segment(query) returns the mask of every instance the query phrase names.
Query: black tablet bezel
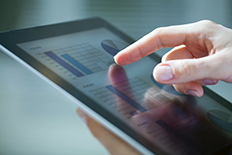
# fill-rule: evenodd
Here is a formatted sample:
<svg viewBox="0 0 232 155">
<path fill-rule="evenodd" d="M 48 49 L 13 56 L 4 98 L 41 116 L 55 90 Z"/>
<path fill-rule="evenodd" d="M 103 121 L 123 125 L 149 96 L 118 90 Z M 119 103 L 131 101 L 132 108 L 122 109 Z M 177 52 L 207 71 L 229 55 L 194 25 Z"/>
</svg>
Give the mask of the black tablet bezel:
<svg viewBox="0 0 232 155">
<path fill-rule="evenodd" d="M 17 46 L 17 44 L 46 38 L 69 34 L 83 31 L 97 28 L 104 27 L 108 29 L 124 40 L 129 43 L 133 43 L 135 41 L 126 35 L 104 20 L 100 18 L 91 18 L 87 19 L 68 22 L 50 25 L 36 27 L 24 29 L 5 32 L 0 33 L 0 44 L 10 51 L 15 55 L 34 68 L 73 96 L 107 120 L 116 126 L 121 130 L 140 143 L 150 150 L 154 152 L 157 150 L 151 146 L 147 141 L 132 130 L 129 126 L 122 122 L 112 114 L 97 104 L 92 104 L 96 102 L 87 97 L 80 91 L 64 80 L 60 77 L 54 72 L 41 63 Z M 227 108 L 231 110 L 232 108 L 232 104 L 209 89 L 205 87 L 204 88 L 205 93 L 213 99 L 220 103 Z M 155 54 L 149 55 L 158 62 L 160 62 L 160 57 Z"/>
</svg>

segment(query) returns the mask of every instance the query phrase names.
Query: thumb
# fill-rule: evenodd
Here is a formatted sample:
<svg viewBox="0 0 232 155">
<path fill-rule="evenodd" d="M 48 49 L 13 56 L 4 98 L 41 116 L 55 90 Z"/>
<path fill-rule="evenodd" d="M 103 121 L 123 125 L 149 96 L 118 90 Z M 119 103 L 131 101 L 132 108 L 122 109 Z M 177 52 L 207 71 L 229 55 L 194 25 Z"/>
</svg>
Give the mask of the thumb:
<svg viewBox="0 0 232 155">
<path fill-rule="evenodd" d="M 194 81 L 207 78 L 208 79 L 223 80 L 227 82 L 231 82 L 232 84 L 232 76 L 231 78 L 232 72 L 230 68 L 231 64 L 231 60 L 229 60 L 223 57 L 220 57 L 220 55 L 216 56 L 216 54 L 214 55 L 205 57 L 197 59 L 190 59 L 174 60 L 168 61 L 158 64 L 155 68 L 153 72 L 153 74 L 156 80 L 161 83 L 168 84 L 173 84 L 186 83 L 192 81 Z"/>
</svg>

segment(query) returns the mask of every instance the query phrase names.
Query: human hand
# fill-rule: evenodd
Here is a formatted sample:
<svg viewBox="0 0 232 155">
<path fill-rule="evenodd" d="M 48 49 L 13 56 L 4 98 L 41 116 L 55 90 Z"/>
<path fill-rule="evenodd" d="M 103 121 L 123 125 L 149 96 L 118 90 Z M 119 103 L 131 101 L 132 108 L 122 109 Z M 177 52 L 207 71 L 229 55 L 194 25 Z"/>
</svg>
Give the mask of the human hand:
<svg viewBox="0 0 232 155">
<path fill-rule="evenodd" d="M 158 28 L 153 31 L 125 49 L 120 52 L 114 57 L 116 62 L 120 65 L 126 65 L 134 62 L 154 52 L 159 49 L 167 47 L 175 47 L 163 56 L 162 63 L 158 64 L 153 71 L 153 75 L 158 82 L 165 84 L 173 84 L 176 90 L 182 93 L 199 97 L 203 95 L 203 85 L 211 85 L 216 84 L 220 80 L 230 83 L 232 83 L 232 30 L 209 21 L 200 21 L 200 22 L 184 25 L 166 27 L 162 28 Z"/>
<path fill-rule="evenodd" d="M 111 155 L 124 155 L 122 154 L 129 155 L 140 155 L 140 153 L 138 152 L 133 148 L 119 138 L 108 130 L 93 119 L 80 109 L 77 109 L 77 113 L 82 119 L 84 121 L 94 137 L 99 140 L 100 143 L 108 150 Z"/>
</svg>

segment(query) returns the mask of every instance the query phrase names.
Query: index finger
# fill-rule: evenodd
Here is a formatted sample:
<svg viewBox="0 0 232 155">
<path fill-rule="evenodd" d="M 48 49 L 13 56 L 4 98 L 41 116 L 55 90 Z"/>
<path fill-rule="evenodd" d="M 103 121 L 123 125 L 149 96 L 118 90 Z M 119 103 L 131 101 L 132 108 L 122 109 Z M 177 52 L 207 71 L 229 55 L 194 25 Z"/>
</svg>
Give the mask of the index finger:
<svg viewBox="0 0 232 155">
<path fill-rule="evenodd" d="M 126 65 L 134 62 L 158 50 L 159 49 L 167 47 L 174 47 L 183 44 L 185 44 L 186 39 L 188 36 L 192 36 L 200 33 L 197 30 L 191 26 L 196 26 L 196 28 L 200 27 L 195 25 L 197 24 L 187 24 L 185 25 L 172 26 L 168 27 L 158 28 L 154 30 L 136 42 L 126 48 L 118 53 L 114 58 L 116 63 L 120 65 Z"/>
</svg>

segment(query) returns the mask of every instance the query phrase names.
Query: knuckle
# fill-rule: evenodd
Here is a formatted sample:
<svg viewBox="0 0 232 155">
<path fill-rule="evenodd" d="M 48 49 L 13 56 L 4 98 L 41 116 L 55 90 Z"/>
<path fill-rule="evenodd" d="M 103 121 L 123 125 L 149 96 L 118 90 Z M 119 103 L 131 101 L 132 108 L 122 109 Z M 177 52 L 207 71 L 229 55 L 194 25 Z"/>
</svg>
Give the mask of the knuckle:
<svg viewBox="0 0 232 155">
<path fill-rule="evenodd" d="M 202 27 L 202 30 L 206 30 L 218 24 L 216 24 L 216 23 L 210 20 L 202 20 L 197 23 L 198 24 L 201 29 Z"/>
<path fill-rule="evenodd" d="M 196 69 L 195 64 L 194 66 L 191 62 L 181 61 L 180 64 L 181 67 L 180 67 L 176 69 L 176 73 L 178 74 L 181 79 L 191 76 L 195 71 Z"/>
<path fill-rule="evenodd" d="M 159 46 L 158 47 L 159 49 L 165 47 L 163 44 L 162 38 L 159 36 L 162 36 L 162 34 L 165 30 L 167 28 L 163 27 L 158 27 L 160 28 L 156 28 L 154 31 L 155 35 L 157 36 L 159 40 L 159 45 L 158 43 Z"/>
<path fill-rule="evenodd" d="M 154 30 L 157 34 L 159 34 L 163 31 L 164 27 L 159 27 Z"/>
<path fill-rule="evenodd" d="M 141 58 L 145 57 L 146 56 L 142 53 L 144 53 L 143 50 L 143 45 L 139 44 L 141 45 L 136 45 L 137 50 L 139 54 L 140 59 Z"/>
<path fill-rule="evenodd" d="M 201 20 L 200 23 L 206 25 L 210 25 L 215 24 L 213 21 L 209 20 Z"/>
</svg>

